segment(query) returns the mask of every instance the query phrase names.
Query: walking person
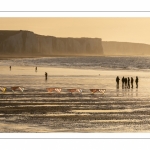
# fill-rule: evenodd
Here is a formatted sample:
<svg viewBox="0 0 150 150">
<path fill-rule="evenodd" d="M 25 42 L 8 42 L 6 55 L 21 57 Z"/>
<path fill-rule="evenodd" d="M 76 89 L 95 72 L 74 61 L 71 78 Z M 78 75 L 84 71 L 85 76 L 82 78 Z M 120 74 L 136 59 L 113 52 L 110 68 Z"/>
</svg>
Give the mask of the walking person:
<svg viewBox="0 0 150 150">
<path fill-rule="evenodd" d="M 136 77 L 135 81 L 136 83 L 136 88 L 138 88 L 138 82 L 139 80 L 137 76 Z"/>
<path fill-rule="evenodd" d="M 11 66 L 9 67 L 10 69 L 11 72 Z"/>
<path fill-rule="evenodd" d="M 122 82 L 122 89 L 124 89 L 124 84 L 125 80 L 124 82 L 124 77 L 123 75 Z"/>
<path fill-rule="evenodd" d="M 118 89 L 119 87 L 119 80 L 120 80 L 118 76 L 116 77 L 117 87 Z"/>
<path fill-rule="evenodd" d="M 133 88 L 133 84 L 134 80 L 132 76 L 131 78 L 131 88 Z"/>
<path fill-rule="evenodd" d="M 130 90 L 130 78 L 128 76 L 128 87 Z"/>
</svg>

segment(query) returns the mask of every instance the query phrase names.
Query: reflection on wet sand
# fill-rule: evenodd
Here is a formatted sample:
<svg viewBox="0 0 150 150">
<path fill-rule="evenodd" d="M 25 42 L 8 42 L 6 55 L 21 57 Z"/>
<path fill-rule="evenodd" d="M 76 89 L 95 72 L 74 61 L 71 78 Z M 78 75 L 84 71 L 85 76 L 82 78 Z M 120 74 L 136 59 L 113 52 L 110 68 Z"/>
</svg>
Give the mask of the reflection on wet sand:
<svg viewBox="0 0 150 150">
<path fill-rule="evenodd" d="M 148 110 L 150 110 L 150 108 L 147 110 L 147 109 L 141 108 L 137 109 L 123 109 L 109 110 L 72 110 L 72 112 L 76 112 L 85 113 L 109 113 L 113 112 L 117 113 L 128 112 L 141 111 L 145 111 L 145 110 L 149 111 Z"/>
<path fill-rule="evenodd" d="M 39 94 L 31 94 L 26 93 L 22 94 L 10 94 L 8 100 L 4 99 L 4 98 L 0 100 L 1 104 L 0 109 L 0 121 L 1 119 L 0 128 L 0 132 L 125 132 L 130 131 L 134 132 L 141 131 L 148 132 L 150 120 L 149 121 L 150 113 L 149 114 L 150 107 L 150 100 L 147 98 L 137 98 L 136 95 L 130 99 L 125 96 L 114 96 L 116 95 L 115 91 L 111 92 L 115 94 L 112 98 L 109 94 L 100 97 L 100 95 L 95 93 L 94 97 L 87 93 L 81 96 L 77 94 L 73 95 L 68 94 L 64 94 L 63 96 L 55 94 L 51 94 L 40 92 L 35 90 L 35 93 Z M 12 100 L 11 96 L 14 97 Z M 4 94 L 5 96 L 8 94 Z"/>
<path fill-rule="evenodd" d="M 116 75 L 129 75 L 135 76 L 137 72 L 125 71 L 88 70 L 57 68 L 50 68 L 46 70 L 49 76 L 47 81 L 45 83 L 45 67 L 38 67 L 38 72 L 35 72 L 35 68 L 27 67 L 22 68 L 20 67 L 13 67 L 10 73 L 7 67 L 7 71 L 2 67 L 0 69 L 4 70 L 0 73 L 0 85 L 7 88 L 6 93 L 0 92 L 0 132 L 93 132 L 139 132 L 143 131 L 146 132 L 150 131 L 149 122 L 150 124 L 150 101 L 149 99 L 150 95 L 148 86 L 150 82 L 149 73 L 145 73 L 139 72 L 140 78 L 140 84 L 138 89 L 123 89 L 120 85 L 120 89 L 116 89 L 114 80 Z M 62 89 L 60 93 L 54 92 L 48 93 L 46 88 L 58 87 Z M 26 89 L 22 92 L 16 91 L 13 93 L 10 88 L 15 86 L 20 86 Z M 105 94 L 97 93 L 91 94 L 90 89 L 106 89 Z M 82 94 L 78 93 L 69 93 L 67 89 L 82 89 Z M 99 77 L 99 71 L 101 75 Z"/>
</svg>

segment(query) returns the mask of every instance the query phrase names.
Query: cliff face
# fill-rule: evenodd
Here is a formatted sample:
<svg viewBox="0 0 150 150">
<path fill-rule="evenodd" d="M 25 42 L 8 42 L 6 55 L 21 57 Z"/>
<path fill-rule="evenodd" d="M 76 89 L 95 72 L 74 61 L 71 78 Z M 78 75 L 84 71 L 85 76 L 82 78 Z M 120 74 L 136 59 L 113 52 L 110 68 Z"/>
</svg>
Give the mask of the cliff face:
<svg viewBox="0 0 150 150">
<path fill-rule="evenodd" d="M 34 32 L 26 31 L 0 31 L 0 53 L 3 54 L 13 54 L 26 55 L 24 54 L 33 55 L 39 54 L 50 55 L 90 55 L 103 55 L 103 51 L 101 39 L 97 38 L 58 38 L 50 36 L 43 36 L 32 33 Z"/>
<path fill-rule="evenodd" d="M 137 43 L 120 42 L 108 42 L 104 41 L 102 42 L 104 54 L 107 55 L 128 55 L 132 56 L 133 55 L 150 55 L 150 45 Z"/>
</svg>

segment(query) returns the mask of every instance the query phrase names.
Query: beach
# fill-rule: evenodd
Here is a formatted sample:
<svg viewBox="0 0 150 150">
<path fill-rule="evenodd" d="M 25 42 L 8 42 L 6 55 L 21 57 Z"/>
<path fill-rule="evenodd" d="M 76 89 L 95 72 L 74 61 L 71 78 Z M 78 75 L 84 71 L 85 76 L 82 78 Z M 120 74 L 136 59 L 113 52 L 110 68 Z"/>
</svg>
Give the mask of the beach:
<svg viewBox="0 0 150 150">
<path fill-rule="evenodd" d="M 0 65 L 0 86 L 7 88 L 5 93 L 0 92 L 0 133 L 16 133 L 20 132 L 35 133 L 35 132 L 42 133 L 44 132 L 49 133 L 57 132 L 98 133 L 105 132 L 103 133 L 134 132 L 149 132 L 150 128 L 149 126 L 150 116 L 149 110 L 150 108 L 150 95 L 149 91 L 150 77 L 149 71 L 138 70 L 112 69 L 97 68 L 85 67 L 79 64 L 78 67 L 70 67 L 56 65 L 50 66 L 44 65 L 38 66 L 36 73 L 35 70 L 35 66 L 27 65 L 13 65 L 11 70 L 2 62 Z M 133 89 L 122 89 L 122 84 L 120 79 L 119 89 L 116 89 L 116 76 L 123 77 L 134 77 L 139 76 L 139 88 L 135 89 L 135 80 Z M 18 86 L 26 88 L 23 93 L 19 91 L 12 92 L 10 88 L 14 86 Z M 59 94 L 55 91 L 51 93 L 47 92 L 46 88 L 61 88 L 62 90 Z M 71 89 L 73 88 L 82 89 L 82 93 L 74 92 L 76 93 L 69 93 L 67 89 Z M 91 93 L 90 89 L 107 89 L 103 95 L 101 92 Z M 44 72 L 48 72 L 48 79 L 45 80 Z M 13 60 L 13 63 L 18 61 Z"/>
</svg>

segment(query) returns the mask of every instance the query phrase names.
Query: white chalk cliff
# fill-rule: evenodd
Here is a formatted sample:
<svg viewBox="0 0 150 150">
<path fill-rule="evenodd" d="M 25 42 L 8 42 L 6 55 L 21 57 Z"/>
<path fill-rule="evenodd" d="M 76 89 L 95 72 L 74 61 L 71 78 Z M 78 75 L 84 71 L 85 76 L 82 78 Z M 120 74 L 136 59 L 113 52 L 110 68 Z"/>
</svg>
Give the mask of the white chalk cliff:
<svg viewBox="0 0 150 150">
<path fill-rule="evenodd" d="M 100 38 L 61 38 L 50 36 L 46 36 L 34 34 L 33 32 L 19 30 L 21 31 L 2 31 L 1 29 L 0 34 L 0 53 L 5 54 L 18 54 L 22 55 L 29 54 L 34 55 L 39 54 L 49 55 L 47 56 L 54 55 L 99 55 L 103 55 L 103 53 L 102 42 Z"/>
</svg>

